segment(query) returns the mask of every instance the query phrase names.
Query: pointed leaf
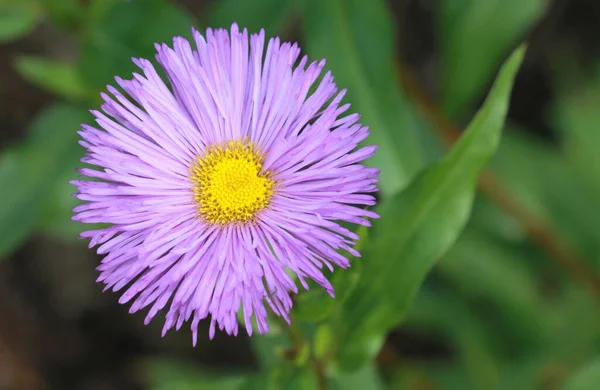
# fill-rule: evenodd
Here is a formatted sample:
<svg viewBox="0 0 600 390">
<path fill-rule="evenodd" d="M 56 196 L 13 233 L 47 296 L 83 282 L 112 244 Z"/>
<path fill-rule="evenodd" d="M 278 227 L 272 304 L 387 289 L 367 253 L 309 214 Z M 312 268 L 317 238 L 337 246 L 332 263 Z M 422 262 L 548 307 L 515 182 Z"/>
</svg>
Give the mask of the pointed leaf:
<svg viewBox="0 0 600 390">
<path fill-rule="evenodd" d="M 542 16 L 549 2 L 544 0 L 441 0 L 439 6 L 439 37 L 442 59 L 442 103 L 447 114 L 453 117 L 462 113 L 466 106 L 479 96 L 484 86 L 492 80 L 494 72 L 500 64 L 503 56 L 507 54 L 511 46 L 523 38 L 524 33 Z"/>
<path fill-rule="evenodd" d="M 362 276 L 357 287 L 344 304 L 333 327 L 336 331 L 341 362 L 347 368 L 354 368 L 361 365 L 371 352 L 361 352 L 361 343 L 368 345 L 382 340 L 386 333 L 403 319 L 420 285 L 437 260 L 452 246 L 467 222 L 471 208 L 478 174 L 485 167 L 498 145 L 507 111 L 513 81 L 524 55 L 525 48 L 521 47 L 515 51 L 503 67 L 486 101 L 459 141 L 442 161 L 426 169 L 402 192 L 380 207 L 379 212 L 382 217 L 375 226 L 371 245 L 366 249 Z"/>
</svg>

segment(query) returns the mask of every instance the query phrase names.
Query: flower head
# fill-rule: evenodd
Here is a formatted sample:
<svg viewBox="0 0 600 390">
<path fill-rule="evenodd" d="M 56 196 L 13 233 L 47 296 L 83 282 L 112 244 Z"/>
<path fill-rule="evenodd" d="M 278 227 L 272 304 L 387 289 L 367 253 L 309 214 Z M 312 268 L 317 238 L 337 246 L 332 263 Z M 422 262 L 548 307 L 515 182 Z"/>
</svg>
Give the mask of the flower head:
<svg viewBox="0 0 600 390">
<path fill-rule="evenodd" d="M 115 78 L 122 91 L 109 85 L 101 112 L 93 111 L 98 126 L 82 125 L 81 142 L 88 152 L 82 161 L 96 167 L 79 170 L 89 180 L 74 180 L 78 198 L 86 202 L 75 208 L 74 219 L 86 223 L 107 223 L 109 227 L 82 233 L 103 257 L 98 280 L 114 291 L 127 287 L 118 302 L 131 302 L 131 313 L 150 305 L 146 323 L 167 306 L 163 333 L 190 320 L 195 345 L 199 320 L 209 317 L 211 339 L 217 326 L 231 335 L 238 332 L 237 314 L 241 309 L 248 334 L 253 332 L 252 316 L 260 333 L 268 331 L 266 306 L 289 322 L 290 292 L 297 293 L 296 278 L 305 289 L 310 278 L 333 296 L 333 288 L 322 272 L 322 266 L 347 268 L 351 265 L 343 253 L 360 256 L 353 246 L 359 236 L 340 225 L 340 221 L 369 226 L 368 218 L 378 217 L 363 206 L 374 205 L 378 170 L 359 163 L 374 153 L 375 146 L 359 147 L 369 130 L 358 123 L 358 114 L 344 115 L 350 105 L 339 105 L 345 91 L 338 92 L 330 72 L 318 80 L 325 61 L 308 64 L 296 44 L 280 43 L 278 38 L 270 39 L 265 52 L 264 31 L 250 36 L 234 24 L 230 30 L 207 30 L 205 37 L 193 30 L 195 49 L 183 37 L 174 38 L 173 47 L 157 45 L 157 60 L 169 80 L 166 84 L 148 59 L 133 59 L 141 71 L 130 80 Z"/>
</svg>

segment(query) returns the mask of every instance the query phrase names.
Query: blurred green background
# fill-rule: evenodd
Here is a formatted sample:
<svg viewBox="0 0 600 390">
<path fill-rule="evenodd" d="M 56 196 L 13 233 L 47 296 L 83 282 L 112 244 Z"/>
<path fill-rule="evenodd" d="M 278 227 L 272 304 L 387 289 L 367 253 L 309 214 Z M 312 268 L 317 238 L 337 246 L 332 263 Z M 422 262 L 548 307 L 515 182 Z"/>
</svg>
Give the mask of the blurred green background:
<svg viewBox="0 0 600 390">
<path fill-rule="evenodd" d="M 600 2 L 579 0 L 59 0 L 0 0 L 0 389 L 319 389 L 600 390 L 600 107 Z M 99 106 L 99 94 L 116 74 L 127 78 L 134 69 L 131 56 L 153 58 L 154 42 L 169 42 L 174 35 L 190 36 L 190 27 L 229 27 L 234 20 L 252 32 L 264 27 L 268 34 L 299 42 L 312 61 L 325 57 L 339 85 L 349 89 L 347 100 L 373 130 L 369 142 L 382 145 L 371 163 L 381 168 L 380 221 L 370 230 L 360 230 L 363 259 L 354 259 L 352 270 L 335 273 L 336 301 L 314 288 L 297 296 L 292 328 L 274 321 L 267 336 L 200 338 L 194 349 L 188 329 L 160 338 L 161 319 L 143 327 L 144 313 L 129 315 L 115 293 L 104 293 L 95 281 L 98 259 L 77 236 L 83 227 L 70 221 L 74 188 L 69 185 L 83 151 L 77 144 L 79 123 L 92 121 L 87 110 Z M 524 40 L 529 44 L 522 64 L 519 50 L 506 64 L 489 94 L 493 82 L 509 54 Z M 457 145 L 456 140 L 466 127 L 468 131 Z"/>
</svg>

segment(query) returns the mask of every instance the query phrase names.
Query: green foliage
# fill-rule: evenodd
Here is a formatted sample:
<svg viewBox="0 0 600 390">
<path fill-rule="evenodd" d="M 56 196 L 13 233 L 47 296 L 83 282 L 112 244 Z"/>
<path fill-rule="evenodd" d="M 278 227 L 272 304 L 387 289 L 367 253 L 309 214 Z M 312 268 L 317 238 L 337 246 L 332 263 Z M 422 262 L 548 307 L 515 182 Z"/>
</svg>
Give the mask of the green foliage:
<svg viewBox="0 0 600 390">
<path fill-rule="evenodd" d="M 473 99 L 477 98 L 485 84 L 490 82 L 499 61 L 510 49 L 543 14 L 548 3 L 548 0 L 441 0 L 438 9 L 438 29 L 442 55 L 443 75 L 442 104 L 446 112 L 453 117 L 463 114 L 466 105 L 473 103 Z"/>
<path fill-rule="evenodd" d="M 91 20 L 85 27 L 82 40 L 82 52 L 78 62 L 78 66 L 81 77 L 90 85 L 98 89 L 104 88 L 108 83 L 112 84 L 115 76 L 128 77 L 138 68 L 131 62 L 131 57 L 153 59 L 155 51 L 154 42 L 171 44 L 174 36 L 191 36 L 191 27 L 196 25 L 191 17 L 169 2 L 162 0 L 136 0 L 127 2 L 123 1 L 116 2 L 111 8 L 109 5 L 97 6 L 91 9 Z M 95 3 L 102 3 L 106 0 L 96 0 Z"/>
<path fill-rule="evenodd" d="M 23 0 L 24 1 L 5 1 L 0 4 L 0 43 L 15 40 L 25 36 L 35 27 L 39 20 L 41 15 L 40 10 L 35 3 Z"/>
<path fill-rule="evenodd" d="M 236 373 L 225 372 L 221 373 L 216 373 L 212 370 L 202 370 L 188 363 L 166 359 L 154 359 L 145 364 L 149 381 L 149 385 L 152 390 L 194 390 L 198 389 L 207 390 L 234 390 L 239 388 L 244 382 L 247 375 L 243 375 Z"/>
<path fill-rule="evenodd" d="M 241 27 L 247 28 L 251 34 L 265 28 L 267 36 L 273 36 L 277 35 L 287 27 L 289 17 L 299 10 L 300 4 L 303 0 L 290 0 L 286 1 L 274 0 L 257 0 L 253 1 L 239 0 L 222 0 L 214 3 L 209 14 L 208 25 L 213 28 L 229 28 L 233 22 L 237 22 Z"/>
<path fill-rule="evenodd" d="M 381 169 L 380 201 L 375 211 L 381 215 L 372 228 L 357 228 L 361 258 L 351 258 L 352 268 L 325 272 L 335 289 L 335 300 L 314 283 L 295 297 L 291 325 L 273 318 L 267 335 L 253 335 L 249 342 L 257 365 L 243 369 L 217 370 L 188 361 L 146 357 L 141 361 L 146 384 L 152 389 L 330 389 L 337 390 L 370 389 L 519 390 L 548 389 L 578 390 L 597 389 L 599 381 L 600 313 L 592 295 L 539 241 L 532 241 L 521 217 L 510 208 L 517 202 L 537 223 L 536 228 L 550 227 L 581 256 L 585 272 L 596 273 L 600 266 L 600 161 L 597 151 L 600 147 L 600 76 L 571 75 L 561 67 L 552 77 L 557 87 L 546 120 L 559 136 L 553 143 L 526 134 L 525 125 L 505 122 L 512 85 L 524 55 L 524 47 L 517 48 L 502 67 L 502 61 L 536 24 L 548 8 L 548 0 L 442 0 L 435 3 L 436 73 L 422 72 L 425 78 L 439 78 L 439 112 L 466 123 L 473 105 L 487 93 L 487 98 L 450 152 L 441 158 L 438 124 L 415 107 L 423 105 L 418 95 L 400 87 L 397 33 L 391 2 L 350 0 L 214 0 L 200 13 L 195 3 L 164 0 L 0 0 L 0 42 L 12 42 L 25 37 L 41 22 L 76 41 L 76 59 L 58 60 L 35 55 L 17 55 L 10 60 L 24 80 L 53 94 L 55 98 L 0 154 L 0 258 L 6 257 L 34 233 L 72 242 L 85 227 L 71 220 L 72 210 L 78 203 L 69 181 L 76 178 L 82 152 L 76 132 L 81 123 L 92 123 L 86 108 L 98 108 L 100 92 L 118 76 L 129 78 L 136 69 L 131 57 L 155 58 L 154 42 L 170 44 L 175 35 L 190 37 L 190 27 L 229 27 L 233 21 L 255 33 L 263 27 L 269 35 L 299 41 L 311 61 L 326 59 L 339 87 L 349 89 L 345 98 L 372 132 L 366 143 L 380 146 L 369 164 Z M 398 328 L 445 350 L 441 357 L 415 357 L 387 337 Z M 477 193 L 476 184 L 483 169 L 490 169 L 504 187 L 497 194 Z M 499 68 L 499 73 L 489 92 L 487 88 Z M 391 362 L 384 356 L 396 352 Z"/>
<path fill-rule="evenodd" d="M 79 145 L 77 131 L 81 123 L 89 119 L 86 111 L 70 105 L 60 104 L 48 107 L 37 117 L 29 130 L 27 138 L 20 144 L 4 153 L 0 170 L 0 188 L 2 188 L 2 202 L 0 202 L 0 257 L 24 241 L 35 227 L 44 204 L 48 199 L 48 192 L 61 176 L 66 168 L 74 169 L 78 159 L 82 156 L 83 150 Z"/>
<path fill-rule="evenodd" d="M 390 14 L 383 1 L 379 0 L 371 1 L 367 8 L 361 0 L 335 0 L 324 2 L 318 0 L 306 1 L 304 16 L 304 31 L 306 35 L 306 50 L 313 59 L 327 58 L 327 66 L 333 73 L 337 84 L 342 88 L 348 88 L 348 101 L 352 102 L 354 110 L 361 113 L 362 122 L 370 127 L 371 135 L 368 142 L 379 146 L 377 153 L 371 159 L 370 164 L 381 169 L 381 194 L 385 197 L 391 196 L 404 187 L 421 166 L 421 156 L 417 133 L 422 128 L 418 116 L 398 86 L 396 73 L 394 29 Z M 368 35 L 363 33 L 369 31 Z"/>
<path fill-rule="evenodd" d="M 600 383 L 600 359 L 597 359 L 587 364 L 583 367 L 578 370 L 567 382 L 564 386 L 562 390 L 592 390 L 596 389 Z"/>
<path fill-rule="evenodd" d="M 490 313 L 490 317 L 499 316 L 496 321 L 505 321 L 508 328 L 517 330 L 518 334 L 512 333 L 504 337 L 514 337 L 516 342 L 523 344 L 529 344 L 539 340 L 543 333 L 543 324 L 539 321 L 547 315 L 542 298 L 539 294 L 532 278 L 533 271 L 527 267 L 528 257 L 523 255 L 515 245 L 500 241 L 488 234 L 482 234 L 474 222 L 462 235 L 456 244 L 440 263 L 438 269 L 441 276 L 446 280 L 453 290 L 462 292 L 469 301 L 474 302 L 485 300 L 490 306 L 498 309 Z M 512 287 L 507 290 L 507 285 Z"/>
<path fill-rule="evenodd" d="M 382 390 L 386 388 L 378 373 L 376 368 L 373 364 L 369 364 L 353 373 L 341 375 L 337 375 L 332 378 L 328 388 L 335 390 L 360 390 L 364 389 L 375 390 Z"/>
<path fill-rule="evenodd" d="M 73 101 L 92 100 L 92 94 L 78 74 L 76 69 L 72 63 L 47 59 L 39 57 L 23 56 L 15 59 L 15 67 L 24 78 L 31 83 L 57 95 Z"/>
<path fill-rule="evenodd" d="M 591 181 L 586 181 L 583 174 L 562 152 L 551 146 L 539 143 L 535 139 L 513 131 L 508 132 L 492 164 L 499 177 L 503 179 L 520 200 L 534 215 L 551 221 L 564 236 L 591 259 L 597 259 L 597 255 L 600 251 L 600 233 L 598 222 L 600 214 L 594 206 L 600 193 L 595 192 Z"/>
<path fill-rule="evenodd" d="M 318 379 L 314 371 L 309 367 L 305 366 L 299 367 L 284 361 L 281 362 L 267 370 L 258 373 L 251 377 L 238 388 L 241 390 L 276 390 L 285 388 L 290 390 L 313 389 L 318 388 Z"/>
<path fill-rule="evenodd" d="M 485 166 L 497 147 L 507 111 L 512 84 L 524 54 L 524 48 L 520 48 L 510 58 L 501 71 L 485 103 L 458 143 L 442 161 L 426 169 L 402 192 L 388 202 L 382 204 L 378 211 L 383 217 L 374 227 L 375 237 L 365 252 L 370 267 L 365 267 L 358 286 L 345 303 L 336 323 L 340 345 L 341 364 L 352 368 L 363 363 L 369 356 L 362 351 L 362 342 L 369 344 L 374 340 L 380 339 L 404 317 L 419 286 L 435 262 L 454 242 L 462 230 L 469 216 L 477 175 Z"/>
<path fill-rule="evenodd" d="M 460 382 L 469 383 L 472 388 L 492 388 L 497 381 L 499 373 L 497 363 L 490 340 L 481 323 L 474 320 L 470 307 L 458 297 L 448 293 L 436 294 L 424 288 L 415 301 L 415 306 L 406 322 L 410 327 L 425 330 L 439 335 L 454 346 L 456 358 L 461 364 Z"/>
<path fill-rule="evenodd" d="M 574 170 L 573 176 L 587 186 L 587 191 L 592 191 L 595 198 L 600 197 L 600 158 L 596 152 L 600 146 L 600 133 L 596 130 L 600 119 L 600 113 L 597 108 L 600 97 L 600 70 L 584 86 L 576 89 L 565 87 L 560 89 L 559 94 L 549 114 L 550 118 L 557 124 L 557 128 L 564 143 L 564 156 Z"/>
<path fill-rule="evenodd" d="M 78 0 L 40 0 L 41 4 L 48 16 L 56 26 L 65 31 L 79 28 L 85 13 L 83 4 Z M 111 1 L 106 0 L 106 4 Z"/>
</svg>

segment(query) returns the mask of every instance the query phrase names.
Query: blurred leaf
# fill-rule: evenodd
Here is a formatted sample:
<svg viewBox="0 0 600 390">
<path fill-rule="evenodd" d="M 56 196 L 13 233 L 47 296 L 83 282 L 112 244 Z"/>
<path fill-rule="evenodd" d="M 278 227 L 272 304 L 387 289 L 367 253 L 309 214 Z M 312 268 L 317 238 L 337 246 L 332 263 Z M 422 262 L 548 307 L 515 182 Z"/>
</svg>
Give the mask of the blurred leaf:
<svg viewBox="0 0 600 390">
<path fill-rule="evenodd" d="M 331 380 L 331 384 L 328 388 L 332 390 L 382 390 L 386 388 L 380 377 L 374 364 L 367 364 L 359 370 L 353 373 L 347 374 L 335 375 Z"/>
<path fill-rule="evenodd" d="M 433 331 L 440 334 L 452 345 L 464 370 L 463 374 L 470 380 L 472 388 L 481 390 L 491 388 L 499 382 L 499 367 L 481 320 L 470 309 L 463 300 L 446 293 L 446 291 L 436 294 L 429 291 L 421 290 L 407 319 L 407 324 L 415 329 Z"/>
<path fill-rule="evenodd" d="M 372 0 L 367 8 L 362 0 L 332 0 L 328 1 L 308 0 L 304 9 L 306 48 L 312 59 L 327 58 L 327 68 L 331 70 L 337 84 L 343 88 L 348 88 L 347 100 L 352 103 L 352 111 L 359 112 L 363 124 L 370 126 L 371 134 L 367 142 L 378 145 L 377 153 L 370 159 L 369 164 L 380 168 L 380 188 L 383 196 L 388 197 L 399 191 L 412 177 L 422 165 L 421 150 L 417 134 L 421 125 L 412 107 L 399 89 L 395 63 L 396 42 L 391 13 L 382 0 Z"/>
<path fill-rule="evenodd" d="M 137 69 L 130 59 L 134 56 L 153 60 L 155 53 L 154 42 L 172 42 L 172 37 L 179 36 L 189 37 L 194 23 L 193 19 L 169 2 L 161 0 L 136 0 L 128 2 L 123 1 L 115 5 L 104 12 L 96 11 L 100 14 L 97 20 L 92 19 L 86 26 L 82 44 L 82 52 L 78 65 L 81 77 L 94 88 L 103 89 L 105 85 L 113 82 L 115 76 L 130 77 L 131 73 Z"/>
<path fill-rule="evenodd" d="M 320 286 L 313 282 L 309 282 L 310 290 L 300 292 L 297 296 L 294 306 L 294 316 L 297 320 L 312 322 L 320 322 L 329 318 L 336 308 L 340 306 L 352 292 L 356 286 L 360 277 L 360 271 L 362 267 L 361 259 L 354 259 L 351 269 L 339 269 L 328 277 L 332 284 L 335 292 L 335 298 L 333 298 Z"/>
<path fill-rule="evenodd" d="M 37 228 L 43 233 L 58 238 L 67 238 L 71 240 L 76 239 L 81 232 L 85 230 L 93 230 L 89 225 L 80 223 L 71 219 L 73 214 L 72 209 L 82 202 L 73 196 L 75 189 L 69 182 L 75 178 L 78 173 L 70 167 L 62 173 L 47 192 L 43 203 L 38 221 Z"/>
<path fill-rule="evenodd" d="M 527 238 L 526 233 L 522 226 L 513 218 L 505 213 L 495 204 L 479 191 L 475 198 L 470 223 L 477 227 L 480 231 L 485 232 L 499 239 L 505 240 L 508 242 L 522 242 Z M 505 129 L 499 149 L 508 133 Z M 496 153 L 496 155 L 500 152 L 500 148 Z"/>
<path fill-rule="evenodd" d="M 597 152 L 600 147 L 600 133 L 597 129 L 600 125 L 600 113 L 598 109 L 600 102 L 600 70 L 595 77 L 588 81 L 585 86 L 576 88 L 565 87 L 559 92 L 551 110 L 550 118 L 557 126 L 564 141 L 564 149 L 566 156 L 573 164 L 579 174 L 595 191 L 596 196 L 600 198 L 600 157 Z"/>
<path fill-rule="evenodd" d="M 560 234 L 588 259 L 595 260 L 600 266 L 600 213 L 597 209 L 598 197 L 581 179 L 560 153 L 559 149 L 538 141 L 521 131 L 507 131 L 496 155 L 491 163 L 494 171 L 521 203 L 533 214 L 547 220 L 551 221 Z"/>
<path fill-rule="evenodd" d="M 315 357 L 320 361 L 328 360 L 330 357 L 329 355 L 332 349 L 334 337 L 332 329 L 326 324 L 325 324 L 318 327 L 315 333 L 314 338 L 314 343 L 313 348 Z"/>
<path fill-rule="evenodd" d="M 291 344 L 287 333 L 283 332 L 276 323 L 269 322 L 270 329 L 269 332 L 263 335 L 255 335 L 250 338 L 251 345 L 261 368 L 264 369 L 275 366 L 280 361 L 284 354 L 285 350 L 291 348 Z"/>
<path fill-rule="evenodd" d="M 198 389 L 207 390 L 236 390 L 244 382 L 246 375 L 225 372 L 219 373 L 213 370 L 203 369 L 194 364 L 180 362 L 164 359 L 153 359 L 148 364 L 145 371 L 149 381 L 150 389 L 155 390 L 194 390 Z"/>
<path fill-rule="evenodd" d="M 65 170 L 76 165 L 83 152 L 77 141 L 78 137 L 77 131 L 81 123 L 88 119 L 88 112 L 66 104 L 57 104 L 45 109 L 34 122 L 26 140 L 15 149 L 8 152 L 0 161 L 0 188 L 2 188 L 0 207 L 0 256 L 8 252 L 23 241 L 35 226 L 40 214 L 42 206 L 48 195 L 48 191 Z"/>
<path fill-rule="evenodd" d="M 572 174 L 564 160 L 559 154 L 559 150 L 528 135 L 521 129 L 511 125 L 509 131 L 505 133 L 497 153 L 492 160 L 491 165 L 502 181 L 506 182 L 528 209 L 538 214 L 546 215 L 550 213 L 549 199 L 552 195 L 550 191 L 560 191 L 562 196 L 568 195 L 562 189 L 568 190 L 570 186 L 574 185 L 574 180 L 569 178 Z M 575 194 L 571 194 L 567 199 L 573 200 Z"/>
<path fill-rule="evenodd" d="M 549 0 L 441 0 L 439 6 L 439 38 L 441 50 L 443 71 L 442 92 L 442 103 L 446 113 L 452 117 L 459 115 L 463 112 L 465 105 L 471 104 L 489 81 L 493 78 L 493 74 L 511 46 L 523 38 L 524 34 L 544 13 Z"/>
<path fill-rule="evenodd" d="M 313 368 L 308 366 L 304 366 L 299 369 L 295 369 L 290 379 L 283 382 L 284 388 L 291 390 L 296 390 L 317 389 L 319 388 L 317 375 Z"/>
<path fill-rule="evenodd" d="M 548 356 L 530 356 L 526 354 L 517 356 L 504 364 L 501 368 L 500 374 L 501 378 L 500 384 L 496 389 L 525 390 L 538 389 L 555 388 L 551 386 L 540 386 L 540 378 L 549 365 Z"/>
<path fill-rule="evenodd" d="M 97 21 L 104 19 L 111 10 L 113 8 L 121 4 L 127 0 L 90 0 L 88 7 L 87 5 L 86 20 L 90 23 L 97 23 Z M 146 0 L 140 0 L 143 1 L 148 1 Z M 57 0 L 55 1 L 61 1 Z"/>
<path fill-rule="evenodd" d="M 0 154 L 0 185 L 3 190 L 0 194 L 0 224 L 0 255 L 0 259 L 15 246 L 19 245 L 21 241 L 28 232 L 30 223 L 27 223 L 36 217 L 32 214 L 33 210 L 29 207 L 23 207 L 21 216 L 12 211 L 10 205 L 17 204 L 21 201 L 20 194 L 23 190 L 15 188 L 21 180 L 20 176 L 20 159 L 17 152 L 11 149 Z M 14 225 L 20 219 L 22 223 Z M 9 191 L 5 191 L 4 188 L 9 188 Z M 10 191 L 11 186 L 14 190 Z M 10 222 L 7 218 L 11 218 Z"/>
<path fill-rule="evenodd" d="M 316 285 L 308 291 L 302 292 L 297 295 L 296 301 L 294 307 L 294 314 L 295 318 L 304 321 L 319 322 L 329 317 L 334 307 L 335 301 L 332 297 L 322 291 Z"/>
<path fill-rule="evenodd" d="M 36 4 L 24 1 L 16 2 L 3 2 L 0 6 L 0 43 L 6 42 L 18 39 L 26 35 L 31 32 L 38 22 L 41 16 L 40 11 Z"/>
<path fill-rule="evenodd" d="M 214 3 L 213 7 L 209 10 L 208 25 L 212 28 L 230 28 L 233 22 L 239 23 L 241 29 L 247 27 L 250 33 L 257 32 L 264 28 L 267 36 L 275 36 L 282 32 L 288 25 L 291 14 L 299 8 L 299 2 L 305 0 L 289 0 L 285 1 L 277 0 L 256 0 L 252 1 L 244 0 L 222 0 Z"/>
<path fill-rule="evenodd" d="M 70 164 L 58 177 L 55 182 L 48 190 L 42 203 L 37 223 L 36 228 L 41 233 L 52 238 L 74 242 L 79 239 L 79 234 L 84 231 L 104 228 L 110 226 L 107 224 L 85 224 L 72 220 L 73 213 L 72 209 L 83 202 L 73 196 L 75 189 L 69 182 L 79 175 L 74 168 L 79 165 L 83 166 L 82 162 L 81 164 Z M 89 243 L 84 240 L 78 240 L 85 245 Z"/>
<path fill-rule="evenodd" d="M 335 293 L 335 298 L 333 298 L 320 286 L 313 282 L 309 282 L 310 290 L 305 292 L 298 294 L 294 307 L 294 316 L 300 320 L 314 322 L 319 322 L 329 318 L 335 308 L 340 306 L 350 294 L 356 286 L 360 277 L 362 265 L 361 259 L 353 258 L 351 268 L 327 274 L 326 275 L 333 285 Z M 347 227 L 360 236 L 354 249 L 361 251 L 365 248 L 368 243 L 368 229 L 364 226 L 357 227 Z"/>
<path fill-rule="evenodd" d="M 314 371 L 308 366 L 299 367 L 283 360 L 267 370 L 260 372 L 249 378 L 240 388 L 240 390 L 278 390 L 282 389 L 291 390 L 297 390 L 318 389 L 318 379 Z"/>
<path fill-rule="evenodd" d="M 434 389 L 471 390 L 471 384 L 462 364 L 433 361 L 427 361 L 422 363 L 418 363 L 406 362 L 397 368 L 393 374 L 390 388 L 394 390 L 425 390 Z M 483 389 L 473 389 L 477 390 Z"/>
<path fill-rule="evenodd" d="M 59 96 L 76 101 L 91 98 L 92 94 L 86 87 L 84 83 L 80 78 L 74 65 L 70 63 L 45 58 L 28 56 L 22 56 L 15 59 L 15 66 L 18 72 L 29 82 Z"/>
<path fill-rule="evenodd" d="M 43 6 L 45 10 L 49 15 L 54 24 L 60 27 L 68 30 L 77 28 L 79 23 L 82 22 L 85 17 L 83 3 L 79 0 L 38 0 Z M 108 0 L 103 1 L 108 2 Z"/>
<path fill-rule="evenodd" d="M 553 303 L 553 315 L 545 319 L 550 324 L 550 331 L 547 336 L 545 354 L 547 356 L 552 356 L 561 361 L 575 363 L 594 355 L 600 350 L 600 313 L 597 302 L 591 297 L 586 289 L 577 283 L 567 283 Z"/>
<path fill-rule="evenodd" d="M 359 367 L 369 356 L 363 349 L 375 340 L 380 339 L 404 317 L 420 285 L 431 268 L 443 253 L 449 249 L 461 232 L 468 219 L 474 195 L 477 176 L 487 163 L 498 145 L 506 114 L 513 81 L 525 53 L 525 47 L 520 47 L 505 63 L 486 101 L 459 141 L 441 162 L 424 170 L 406 189 L 388 202 L 382 202 L 378 213 L 384 217 L 375 223 L 372 241 L 365 253 L 366 265 L 358 286 L 347 300 L 333 326 L 337 331 L 339 351 L 342 365 L 349 369 Z"/>
<path fill-rule="evenodd" d="M 533 271 L 527 267 L 528 258 L 517 248 L 511 247 L 508 243 L 499 241 L 481 232 L 478 225 L 471 224 L 438 266 L 438 272 L 450 281 L 454 290 L 464 292 L 474 301 L 485 302 L 486 306 L 495 309 L 487 317 L 500 317 L 510 334 L 503 337 L 502 344 L 508 344 L 511 338 L 517 338 L 516 343 L 522 349 L 541 339 L 544 335 L 544 318 L 548 314 L 538 293 Z"/>
<path fill-rule="evenodd" d="M 564 385 L 563 390 L 597 390 L 600 385 L 600 358 L 596 358 L 594 361 L 590 362 L 578 370 Z"/>
</svg>

